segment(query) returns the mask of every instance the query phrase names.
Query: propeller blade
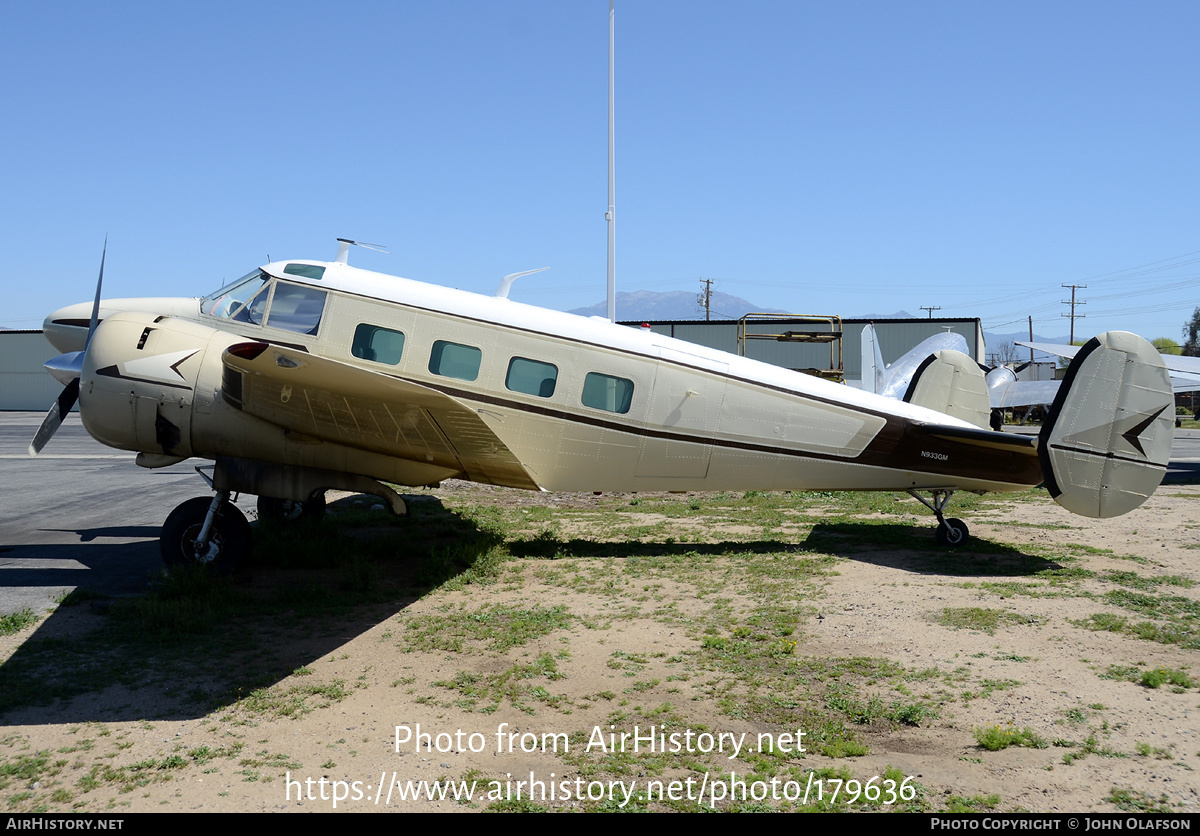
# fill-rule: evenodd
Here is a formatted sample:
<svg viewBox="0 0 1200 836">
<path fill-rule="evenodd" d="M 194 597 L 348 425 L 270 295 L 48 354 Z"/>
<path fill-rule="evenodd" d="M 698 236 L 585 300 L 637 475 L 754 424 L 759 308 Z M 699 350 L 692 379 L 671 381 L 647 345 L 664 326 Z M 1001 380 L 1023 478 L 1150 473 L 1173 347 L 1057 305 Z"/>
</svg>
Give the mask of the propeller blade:
<svg viewBox="0 0 1200 836">
<path fill-rule="evenodd" d="M 82 351 L 86 352 L 93 336 L 98 325 L 101 296 L 101 292 L 107 245 L 107 236 L 106 236 L 102 252 L 102 259 L 100 267 L 95 297 L 91 315 L 88 334 Z"/>
<path fill-rule="evenodd" d="M 62 355 L 47 362 L 45 366 L 56 379 L 66 384 L 55 402 L 50 408 L 28 448 L 29 457 L 36 457 L 54 435 L 78 399 L 80 388 L 80 376 L 87 349 L 98 326 L 103 276 L 107 246 L 107 235 L 102 252 L 102 257 L 87 338 L 83 350 Z"/>
<path fill-rule="evenodd" d="M 50 408 L 28 449 L 29 456 L 34 457 L 43 449 L 59 428 L 64 419 L 74 405 L 78 398 L 80 387 L 80 382 L 77 378 L 66 385 L 55 402 Z"/>
</svg>

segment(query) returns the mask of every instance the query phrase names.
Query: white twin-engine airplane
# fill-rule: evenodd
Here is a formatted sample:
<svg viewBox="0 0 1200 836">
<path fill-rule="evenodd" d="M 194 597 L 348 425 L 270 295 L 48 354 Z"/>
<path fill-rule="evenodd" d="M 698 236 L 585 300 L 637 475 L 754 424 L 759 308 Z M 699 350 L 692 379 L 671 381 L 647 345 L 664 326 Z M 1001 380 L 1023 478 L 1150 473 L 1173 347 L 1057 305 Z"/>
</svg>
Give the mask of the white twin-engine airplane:
<svg viewBox="0 0 1200 836">
<path fill-rule="evenodd" d="M 1124 332 L 1102 333 L 1078 352 L 1038 438 L 987 431 L 987 388 L 978 365 L 957 351 L 938 351 L 898 401 L 642 330 L 521 304 L 507 299 L 509 276 L 492 298 L 350 267 L 344 240 L 335 261 L 274 261 L 201 299 L 124 299 L 84 303 L 56 311 L 45 320 L 45 336 L 64 354 L 46 365 L 66 387 L 29 449 L 36 456 L 77 399 L 88 433 L 106 445 L 136 452 L 139 466 L 159 468 L 193 457 L 215 461 L 210 482 L 216 494 L 184 502 L 167 517 L 160 541 L 165 562 L 236 565 L 249 553 L 250 527 L 229 498 L 234 491 L 259 495 L 261 512 L 319 511 L 327 488 L 381 495 L 401 514 L 404 502 L 386 483 L 423 487 L 451 477 L 530 490 L 571 491 L 857 490 L 908 491 L 936 514 L 938 542 L 956 546 L 967 539 L 967 525 L 942 513 L 954 491 L 1018 491 L 1044 483 L 1058 503 L 1078 514 L 1107 518 L 1135 509 L 1158 487 L 1167 465 L 1173 434 L 1173 390 L 1158 352 L 1143 338 Z"/>
</svg>

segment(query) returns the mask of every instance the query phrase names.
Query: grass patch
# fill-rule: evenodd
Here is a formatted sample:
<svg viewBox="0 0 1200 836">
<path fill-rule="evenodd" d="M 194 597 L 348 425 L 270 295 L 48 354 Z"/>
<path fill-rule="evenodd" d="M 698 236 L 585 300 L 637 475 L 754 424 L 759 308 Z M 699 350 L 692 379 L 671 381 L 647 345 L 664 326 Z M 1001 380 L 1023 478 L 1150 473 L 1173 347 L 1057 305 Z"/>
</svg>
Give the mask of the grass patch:
<svg viewBox="0 0 1200 836">
<path fill-rule="evenodd" d="M 1001 798 L 997 793 L 986 796 L 979 796 L 961 797 L 952 795 L 947 801 L 944 812 L 961 814 L 974 813 L 984 813 L 992 811 L 1000 804 Z"/>
<path fill-rule="evenodd" d="M 1169 797 L 1165 794 L 1155 797 L 1141 791 L 1114 787 L 1110 792 L 1106 800 L 1120 810 L 1126 812 L 1149 813 L 1173 813 L 1178 812 L 1178 808 L 1171 804 Z"/>
<path fill-rule="evenodd" d="M 409 619 L 406 625 L 406 640 L 401 646 L 405 650 L 464 652 L 472 649 L 502 652 L 558 630 L 569 628 L 576 621 L 565 606 L 546 607 L 540 606 L 527 607 L 511 605 L 485 605 L 479 609 L 467 612 L 455 611 Z"/>
<path fill-rule="evenodd" d="M 283 685 L 255 690 L 238 704 L 240 708 L 251 715 L 276 718 L 284 717 L 295 718 L 303 716 L 319 708 L 326 707 L 342 700 L 351 693 L 346 689 L 344 680 L 336 679 L 328 683 L 307 683 L 300 685 L 287 686 Z"/>
<path fill-rule="evenodd" d="M 38 616 L 30 609 L 24 608 L 16 612 L 5 615 L 0 615 L 0 635 L 13 635 L 25 629 L 38 621 Z"/>
<path fill-rule="evenodd" d="M 1028 727 L 1018 729 L 1010 725 L 1006 726 L 990 725 L 974 729 L 974 736 L 978 745 L 982 748 L 991 751 L 999 751 L 1014 746 L 1042 749 L 1048 747 L 1049 743 Z"/>
<path fill-rule="evenodd" d="M 564 678 L 551 654 L 543 654 L 531 663 L 517 663 L 496 674 L 489 674 L 459 671 L 453 679 L 437 681 L 434 685 L 456 692 L 461 697 L 453 703 L 460 708 L 489 714 L 495 711 L 505 702 L 530 715 L 538 714 L 536 706 L 540 704 L 553 708 L 569 705 L 562 697 L 551 693 L 540 680 L 555 681 Z"/>
<path fill-rule="evenodd" d="M 1165 684 L 1169 684 L 1180 689 L 1196 688 L 1199 683 L 1183 671 L 1161 667 L 1143 672 L 1139 678 L 1139 684 L 1155 690 Z"/>
<path fill-rule="evenodd" d="M 992 635 L 1002 625 L 1035 624 L 1044 623 L 1045 619 L 1039 616 L 1024 616 L 1001 610 L 975 607 L 961 608 L 946 607 L 936 618 L 936 622 L 952 629 L 968 629 L 986 633 Z"/>
</svg>

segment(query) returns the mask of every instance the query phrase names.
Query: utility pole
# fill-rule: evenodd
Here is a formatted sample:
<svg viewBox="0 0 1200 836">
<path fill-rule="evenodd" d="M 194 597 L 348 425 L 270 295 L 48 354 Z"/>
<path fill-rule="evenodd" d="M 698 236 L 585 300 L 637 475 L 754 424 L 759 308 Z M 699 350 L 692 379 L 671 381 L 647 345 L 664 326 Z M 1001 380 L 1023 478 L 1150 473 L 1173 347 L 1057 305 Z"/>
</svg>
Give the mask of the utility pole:
<svg viewBox="0 0 1200 836">
<path fill-rule="evenodd" d="M 921 306 L 920 309 L 929 311 L 929 319 L 933 318 L 932 317 L 932 312 L 936 310 L 941 310 L 940 306 Z"/>
<path fill-rule="evenodd" d="M 1086 289 L 1087 285 L 1063 284 L 1062 287 L 1071 289 L 1071 297 L 1070 301 L 1062 300 L 1062 304 L 1069 304 L 1071 307 L 1071 314 L 1059 314 L 1063 317 L 1069 317 L 1071 321 L 1070 330 L 1070 343 L 1074 345 L 1074 324 L 1076 318 L 1085 318 L 1085 315 L 1075 313 L 1076 306 L 1086 304 L 1082 301 L 1076 301 L 1076 289 Z"/>
<path fill-rule="evenodd" d="M 705 320 L 710 322 L 710 305 L 713 280 L 700 278 L 700 281 L 704 288 L 698 295 L 697 300 L 698 304 L 704 308 L 705 312 Z"/>
</svg>

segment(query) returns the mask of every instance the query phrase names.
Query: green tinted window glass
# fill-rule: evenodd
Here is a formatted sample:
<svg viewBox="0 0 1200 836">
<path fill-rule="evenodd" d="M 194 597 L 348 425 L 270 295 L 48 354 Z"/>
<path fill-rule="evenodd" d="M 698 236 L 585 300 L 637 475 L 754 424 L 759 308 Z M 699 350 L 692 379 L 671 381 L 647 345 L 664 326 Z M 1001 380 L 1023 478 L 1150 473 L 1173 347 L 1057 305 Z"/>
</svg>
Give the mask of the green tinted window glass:
<svg viewBox="0 0 1200 836">
<path fill-rule="evenodd" d="M 630 409 L 634 385 L 630 380 L 599 373 L 587 373 L 581 399 L 585 406 L 621 414 L 627 413 Z"/>
<path fill-rule="evenodd" d="M 325 271 L 325 266 L 308 265 L 295 263 L 290 263 L 285 266 L 284 271 L 285 274 L 293 275 L 316 280 L 322 279 Z"/>
<path fill-rule="evenodd" d="M 478 376 L 481 360 L 481 352 L 479 348 L 442 341 L 435 341 L 429 363 L 430 373 L 470 381 L 474 381 Z"/>
<path fill-rule="evenodd" d="M 505 385 L 510 390 L 549 399 L 554 394 L 558 369 L 551 364 L 518 357 L 513 357 L 509 364 Z"/>
<path fill-rule="evenodd" d="M 362 359 L 396 366 L 401 361 L 405 338 L 404 333 L 377 326 L 366 324 L 359 324 L 356 329 L 351 349 L 352 355 Z"/>
</svg>

